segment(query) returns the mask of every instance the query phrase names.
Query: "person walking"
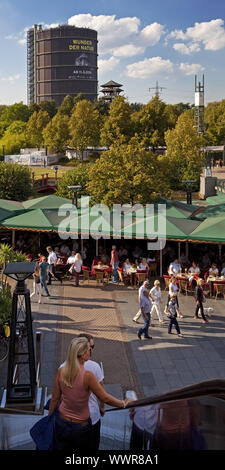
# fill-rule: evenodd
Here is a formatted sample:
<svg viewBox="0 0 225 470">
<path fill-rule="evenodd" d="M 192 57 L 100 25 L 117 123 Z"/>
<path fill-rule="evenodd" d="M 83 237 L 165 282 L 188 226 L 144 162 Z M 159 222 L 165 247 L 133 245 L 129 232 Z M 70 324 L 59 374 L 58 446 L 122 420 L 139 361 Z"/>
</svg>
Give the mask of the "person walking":
<svg viewBox="0 0 225 470">
<path fill-rule="evenodd" d="M 48 246 L 47 249 L 48 254 L 48 258 L 47 260 L 49 265 L 48 278 L 48 285 L 51 285 L 51 280 L 53 276 L 54 279 L 58 279 L 61 283 L 62 285 L 62 280 L 60 276 L 56 274 L 55 269 L 56 264 L 57 262 L 57 258 L 56 254 L 53 250 L 51 246 Z"/>
<path fill-rule="evenodd" d="M 168 305 L 171 298 L 172 294 L 174 294 L 176 298 L 176 302 L 178 309 L 178 317 L 180 318 L 184 317 L 183 316 L 180 311 L 179 307 L 178 296 L 178 292 L 179 288 L 178 286 L 176 277 L 172 277 L 169 286 L 168 300 L 167 305 Z"/>
<path fill-rule="evenodd" d="M 133 321 L 137 323 L 139 323 L 138 321 L 140 317 L 142 312 L 141 311 L 140 303 L 141 297 L 143 293 L 143 291 L 149 287 L 150 285 L 149 281 L 148 280 L 144 281 L 144 282 L 139 289 L 138 298 L 139 305 L 139 309 L 138 311 L 133 318 Z"/>
<path fill-rule="evenodd" d="M 114 245 L 112 246 L 111 257 L 110 264 L 111 264 L 113 272 L 113 278 L 111 282 L 115 283 L 116 282 L 119 280 L 118 272 L 117 271 L 119 264 L 119 257 L 118 253 L 116 249 L 116 245 Z"/>
<path fill-rule="evenodd" d="M 77 253 L 75 256 L 73 265 L 71 266 L 72 274 L 74 275 L 75 279 L 75 286 L 79 286 L 79 277 L 81 270 L 83 262 L 81 257 L 80 253 Z"/>
<path fill-rule="evenodd" d="M 143 320 L 144 318 L 144 326 L 139 329 L 138 333 L 138 337 L 141 341 L 142 335 L 143 334 L 144 334 L 144 338 L 148 339 L 152 339 L 148 332 L 150 323 L 150 313 L 152 305 L 150 300 L 148 291 L 146 289 L 143 291 L 143 295 L 141 297 L 140 304 Z"/>
<path fill-rule="evenodd" d="M 41 261 L 39 265 L 40 269 L 40 277 L 41 287 L 44 288 L 47 297 L 51 296 L 50 295 L 47 286 L 47 279 L 49 266 L 48 264 L 45 256 L 41 256 Z"/>
<path fill-rule="evenodd" d="M 84 369 L 84 362 L 90 359 L 90 346 L 87 338 L 81 337 L 72 340 L 69 346 L 65 365 L 58 369 L 55 379 L 52 396 L 49 408 L 49 416 L 58 408 L 58 412 L 55 419 L 55 434 L 54 438 L 55 442 L 54 446 L 55 450 L 70 452 L 76 450 L 76 452 L 85 453 L 91 448 L 92 429 L 91 424 L 89 406 L 88 407 L 90 393 L 92 392 L 103 402 L 119 408 L 125 408 L 128 403 L 132 401 L 131 399 L 119 400 L 105 392 L 93 373 Z"/>
<path fill-rule="evenodd" d="M 151 325 L 152 327 L 153 315 L 155 310 L 160 324 L 163 324 L 163 315 L 161 307 L 161 297 L 162 295 L 160 286 L 160 282 L 159 280 L 155 280 L 154 283 L 154 287 L 150 290 L 150 294 L 153 302 L 152 304 L 152 308 L 150 313 L 151 315 Z"/>
<path fill-rule="evenodd" d="M 198 313 L 200 308 L 200 312 L 204 323 L 208 323 L 208 321 L 205 316 L 204 313 L 203 303 L 204 301 L 204 295 L 202 286 L 204 282 L 204 280 L 200 278 L 197 280 L 196 295 L 196 307 L 194 319 L 195 317 L 195 319 L 199 318 Z"/>
<path fill-rule="evenodd" d="M 172 326 L 174 325 L 176 330 L 179 337 L 183 337 L 183 335 L 181 333 L 179 325 L 177 320 L 177 316 L 179 311 L 177 304 L 176 297 L 175 293 L 171 294 L 171 297 L 167 307 L 169 322 L 168 330 L 168 334 L 172 334 L 171 329 L 172 331 Z"/>
<path fill-rule="evenodd" d="M 33 274 L 33 291 L 30 295 L 30 299 L 31 298 L 36 294 L 38 297 L 38 302 L 39 304 L 42 303 L 41 298 L 41 291 L 40 274 L 40 268 L 38 264 L 36 264 L 35 272 Z"/>
</svg>

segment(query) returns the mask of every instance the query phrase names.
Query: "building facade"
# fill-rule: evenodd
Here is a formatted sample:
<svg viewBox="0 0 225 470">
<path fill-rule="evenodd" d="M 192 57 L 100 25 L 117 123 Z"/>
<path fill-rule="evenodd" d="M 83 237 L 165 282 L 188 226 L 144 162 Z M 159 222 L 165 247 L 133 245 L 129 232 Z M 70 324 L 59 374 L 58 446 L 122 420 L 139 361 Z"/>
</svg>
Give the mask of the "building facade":
<svg viewBox="0 0 225 470">
<path fill-rule="evenodd" d="M 57 107 L 61 104 L 66 95 L 70 95 L 74 97 L 81 92 L 87 100 L 94 101 L 97 97 L 97 31 L 86 28 L 77 28 L 73 26 L 65 25 L 59 26 L 55 28 L 43 29 L 41 25 L 34 25 L 34 27 L 28 30 L 27 37 L 27 98 L 28 104 L 35 103 L 39 103 L 46 100 L 55 100 Z"/>
</svg>

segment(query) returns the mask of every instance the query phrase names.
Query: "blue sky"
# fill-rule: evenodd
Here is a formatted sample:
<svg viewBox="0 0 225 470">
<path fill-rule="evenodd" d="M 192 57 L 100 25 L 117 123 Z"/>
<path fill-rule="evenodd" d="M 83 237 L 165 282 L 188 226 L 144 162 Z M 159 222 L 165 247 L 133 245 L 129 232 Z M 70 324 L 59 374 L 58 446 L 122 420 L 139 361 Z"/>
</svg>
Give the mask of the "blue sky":
<svg viewBox="0 0 225 470">
<path fill-rule="evenodd" d="M 37 1 L 27 0 L 0 0 L 0 104 L 9 104 L 20 101 L 26 102 L 26 30 L 35 23 L 44 25 L 65 24 L 73 24 L 81 27 L 88 26 L 98 30 L 99 50 L 99 90 L 101 84 L 111 79 L 123 84 L 124 93 L 130 102 L 148 102 L 155 91 L 148 92 L 150 87 L 155 87 L 156 81 L 164 88 L 161 97 L 166 103 L 194 102 L 194 75 L 197 74 L 200 81 L 205 74 L 205 103 L 225 98 L 224 78 L 225 74 L 225 0 L 120 0 L 87 0 L 83 2 L 76 0 L 41 0 Z"/>
</svg>

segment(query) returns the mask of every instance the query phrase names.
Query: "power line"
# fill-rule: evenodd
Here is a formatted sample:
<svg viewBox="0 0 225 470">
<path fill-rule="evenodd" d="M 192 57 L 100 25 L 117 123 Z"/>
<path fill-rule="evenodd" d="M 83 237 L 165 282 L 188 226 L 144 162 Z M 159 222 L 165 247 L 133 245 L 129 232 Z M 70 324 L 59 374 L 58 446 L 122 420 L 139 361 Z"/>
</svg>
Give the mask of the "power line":
<svg viewBox="0 0 225 470">
<path fill-rule="evenodd" d="M 155 92 L 155 96 L 159 97 L 159 96 L 162 92 L 163 89 L 167 89 L 164 87 L 162 87 L 158 85 L 158 81 L 156 81 L 156 87 L 153 87 L 149 88 L 149 92 L 152 90 L 156 90 Z"/>
</svg>

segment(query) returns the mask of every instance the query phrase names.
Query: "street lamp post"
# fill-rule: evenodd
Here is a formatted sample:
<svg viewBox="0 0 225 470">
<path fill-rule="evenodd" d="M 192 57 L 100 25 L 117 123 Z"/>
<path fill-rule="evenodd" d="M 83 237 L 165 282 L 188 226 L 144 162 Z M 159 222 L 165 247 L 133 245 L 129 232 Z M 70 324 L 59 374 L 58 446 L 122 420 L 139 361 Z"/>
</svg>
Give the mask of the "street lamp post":
<svg viewBox="0 0 225 470">
<path fill-rule="evenodd" d="M 192 192 L 193 190 L 192 185 L 197 182 L 194 180 L 183 180 L 183 183 L 187 184 L 186 185 L 187 200 L 187 204 L 192 205 Z"/>
<path fill-rule="evenodd" d="M 9 404 L 13 403 L 16 404 L 35 403 L 36 391 L 37 386 L 36 381 L 35 359 L 33 338 L 31 309 L 30 298 L 30 292 L 26 286 L 25 281 L 30 275 L 34 273 L 36 266 L 36 262 L 14 262 L 8 264 L 4 270 L 4 274 L 17 281 L 16 287 L 13 293 L 12 305 L 11 328 L 9 350 L 6 402 Z"/>
<path fill-rule="evenodd" d="M 73 193 L 72 204 L 76 206 L 77 208 L 77 192 L 81 190 L 82 188 L 82 186 L 78 185 L 74 186 L 68 186 L 68 190 L 69 188 Z"/>
</svg>

